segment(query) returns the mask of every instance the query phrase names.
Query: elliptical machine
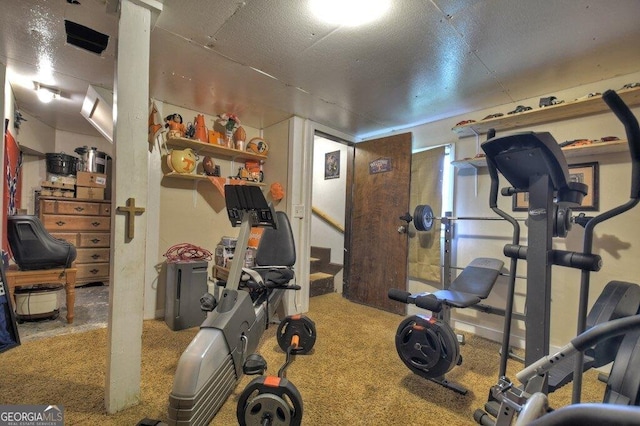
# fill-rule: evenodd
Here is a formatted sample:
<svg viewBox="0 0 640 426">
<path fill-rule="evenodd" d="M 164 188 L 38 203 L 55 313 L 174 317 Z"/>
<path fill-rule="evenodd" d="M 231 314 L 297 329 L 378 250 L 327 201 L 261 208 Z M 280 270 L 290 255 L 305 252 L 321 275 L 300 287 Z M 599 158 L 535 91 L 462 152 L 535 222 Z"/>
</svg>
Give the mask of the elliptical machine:
<svg viewBox="0 0 640 426">
<path fill-rule="evenodd" d="M 235 253 L 245 253 L 252 227 L 265 227 L 255 259 L 258 266 L 251 269 L 243 269 L 243 261 L 232 262 L 227 282 L 218 302 L 209 292 L 201 300 L 204 309 L 209 312 L 198 333 L 179 359 L 169 400 L 168 416 L 170 425 L 205 425 L 209 423 L 229 396 L 244 373 L 251 369 L 250 363 L 259 341 L 280 303 L 285 290 L 299 290 L 301 286 L 288 284 L 294 276 L 292 268 L 296 260 L 295 246 L 289 220 L 284 212 L 275 212 L 258 187 L 246 185 L 225 185 L 225 192 L 227 212 L 232 225 L 241 227 Z M 243 280 L 243 274 L 249 275 L 249 280 Z"/>
<path fill-rule="evenodd" d="M 636 118 L 616 93 L 610 90 L 603 94 L 603 99 L 625 127 L 631 156 L 632 174 L 630 200 L 593 218 L 579 217 L 574 220 L 585 227 L 583 252 L 555 250 L 551 247 L 552 210 L 559 208 L 554 202 L 555 196 L 559 203 L 579 203 L 586 192 L 581 185 L 569 181 L 566 161 L 558 145 L 549 133 L 528 132 L 491 139 L 482 144 L 492 180 L 497 180 L 497 171 L 501 172 L 514 187 L 503 189 L 503 193 L 529 192 L 529 246 L 506 245 L 504 251 L 510 258 L 527 259 L 527 318 L 526 335 L 525 370 L 517 375 L 523 385 L 517 386 L 505 377 L 500 377 L 498 384 L 491 388 L 489 401 L 483 410 L 477 410 L 474 417 L 478 423 L 485 425 L 509 425 L 517 413 L 522 413 L 532 395 L 544 395 L 573 380 L 573 402 L 578 403 L 580 399 L 582 373 L 589 368 L 601 366 L 614 361 L 603 402 L 638 406 L 640 402 L 640 352 L 637 348 L 640 334 L 634 325 L 625 336 L 610 332 L 608 340 L 585 340 L 590 330 L 623 317 L 635 317 L 640 306 L 640 287 L 635 284 L 616 281 L 609 282 L 587 316 L 589 277 L 591 272 L 601 269 L 601 257 L 592 253 L 593 231 L 597 224 L 627 211 L 636 206 L 640 199 L 640 129 Z M 581 269 L 581 293 L 579 303 L 578 336 L 569 349 L 548 358 L 549 338 L 551 268 L 552 264 Z"/>
</svg>

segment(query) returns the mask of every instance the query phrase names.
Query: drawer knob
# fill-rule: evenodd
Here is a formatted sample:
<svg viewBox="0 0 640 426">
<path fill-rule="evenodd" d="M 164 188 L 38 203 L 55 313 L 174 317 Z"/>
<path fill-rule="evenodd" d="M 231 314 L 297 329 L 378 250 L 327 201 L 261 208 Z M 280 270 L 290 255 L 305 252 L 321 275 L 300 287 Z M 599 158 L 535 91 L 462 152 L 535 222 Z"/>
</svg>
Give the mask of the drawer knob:
<svg viewBox="0 0 640 426">
<path fill-rule="evenodd" d="M 92 222 L 91 225 L 95 227 L 100 226 L 101 223 L 99 222 Z"/>
<path fill-rule="evenodd" d="M 84 208 L 80 206 L 76 206 L 78 207 L 75 207 L 75 210 L 79 212 L 83 211 L 84 209 Z"/>
<path fill-rule="evenodd" d="M 89 272 L 95 275 L 96 274 L 100 271 L 99 270 L 94 268 L 95 269 L 90 270 Z"/>
<path fill-rule="evenodd" d="M 101 257 L 100 256 L 99 254 L 98 254 L 94 254 L 90 257 L 95 260 Z"/>
<path fill-rule="evenodd" d="M 92 241 L 90 242 L 93 242 L 95 244 L 100 242 L 100 239 L 94 238 L 90 240 Z"/>
<path fill-rule="evenodd" d="M 58 221 L 57 220 L 56 225 L 61 226 L 65 225 L 67 223 L 63 221 Z"/>
</svg>

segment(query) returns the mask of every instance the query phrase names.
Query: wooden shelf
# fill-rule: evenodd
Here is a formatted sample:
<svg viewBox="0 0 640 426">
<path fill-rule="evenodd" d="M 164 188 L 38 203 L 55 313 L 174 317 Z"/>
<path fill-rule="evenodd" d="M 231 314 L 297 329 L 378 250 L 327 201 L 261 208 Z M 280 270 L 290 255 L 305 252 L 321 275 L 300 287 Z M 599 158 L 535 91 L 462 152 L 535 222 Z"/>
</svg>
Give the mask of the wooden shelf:
<svg viewBox="0 0 640 426">
<path fill-rule="evenodd" d="M 483 134 L 493 127 L 497 132 L 512 129 L 544 123 L 594 114 L 610 111 L 600 95 L 586 99 L 566 102 L 562 104 L 539 108 L 519 113 L 486 120 L 482 120 L 462 126 L 453 127 L 452 131 L 460 137 L 465 137 Z M 640 104 L 640 88 L 633 88 L 624 90 L 616 91 L 629 107 Z"/>
<path fill-rule="evenodd" d="M 239 160 L 266 160 L 267 156 L 246 151 L 242 151 L 225 147 L 224 146 L 202 142 L 185 138 L 170 138 L 165 142 L 170 146 L 182 148 L 190 148 L 200 155 L 205 155 L 213 156 L 217 158 L 229 159 L 234 161 Z"/>
<path fill-rule="evenodd" d="M 581 156 L 588 156 L 606 154 L 628 151 L 628 142 L 624 140 L 617 141 L 604 142 L 581 146 L 574 147 L 570 147 L 561 148 L 566 158 L 569 158 Z M 486 158 L 483 157 L 466 160 L 458 160 L 451 163 L 454 167 L 461 168 L 475 168 L 486 167 Z"/>
<path fill-rule="evenodd" d="M 200 181 L 206 181 L 210 182 L 209 176 L 196 174 L 183 174 L 174 172 L 164 173 L 164 177 L 168 178 L 172 178 L 185 180 Z M 265 186 L 264 182 L 256 182 L 228 177 L 226 179 L 228 184 L 232 184 L 235 182 L 243 182 L 247 185 L 260 186 Z"/>
</svg>

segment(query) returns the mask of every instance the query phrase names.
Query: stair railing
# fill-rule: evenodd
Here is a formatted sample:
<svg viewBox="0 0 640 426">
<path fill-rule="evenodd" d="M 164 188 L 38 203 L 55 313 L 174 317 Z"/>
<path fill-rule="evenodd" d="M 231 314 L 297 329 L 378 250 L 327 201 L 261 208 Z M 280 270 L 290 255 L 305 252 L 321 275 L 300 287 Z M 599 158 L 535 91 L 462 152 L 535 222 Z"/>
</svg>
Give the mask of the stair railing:
<svg viewBox="0 0 640 426">
<path fill-rule="evenodd" d="M 312 206 L 312 213 L 316 215 L 330 226 L 343 234 L 344 234 L 345 230 L 343 225 L 342 225 L 334 219 L 324 212 L 323 212 L 316 207 Z"/>
</svg>

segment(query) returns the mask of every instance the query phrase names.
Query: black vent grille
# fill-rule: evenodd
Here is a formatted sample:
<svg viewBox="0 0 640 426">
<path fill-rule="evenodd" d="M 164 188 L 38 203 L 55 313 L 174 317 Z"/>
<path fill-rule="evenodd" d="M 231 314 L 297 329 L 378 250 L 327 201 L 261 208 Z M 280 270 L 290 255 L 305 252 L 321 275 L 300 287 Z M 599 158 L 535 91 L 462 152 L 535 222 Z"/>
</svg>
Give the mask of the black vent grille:
<svg viewBox="0 0 640 426">
<path fill-rule="evenodd" d="M 109 36 L 77 23 L 71 21 L 65 20 L 65 28 L 67 37 L 66 39 L 67 43 L 99 55 L 106 49 L 109 40 Z"/>
</svg>

